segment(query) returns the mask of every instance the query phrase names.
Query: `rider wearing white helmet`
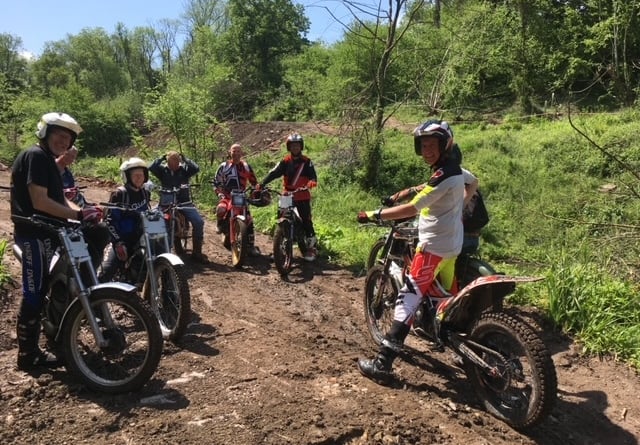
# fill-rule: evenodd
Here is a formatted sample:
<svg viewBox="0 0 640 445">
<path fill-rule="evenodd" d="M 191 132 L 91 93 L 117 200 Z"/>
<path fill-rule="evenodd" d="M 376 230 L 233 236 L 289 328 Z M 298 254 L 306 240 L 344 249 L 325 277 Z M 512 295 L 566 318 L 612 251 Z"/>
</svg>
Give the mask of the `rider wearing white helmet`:
<svg viewBox="0 0 640 445">
<path fill-rule="evenodd" d="M 94 221 L 99 220 L 102 215 L 100 209 L 90 206 L 82 210 L 65 198 L 61 176 L 55 161 L 56 157 L 66 152 L 74 143 L 82 129 L 75 119 L 65 113 L 55 112 L 43 115 L 37 125 L 36 135 L 39 139 L 37 143 L 19 154 L 12 165 L 11 188 L 11 214 L 27 218 L 39 214 L 64 220 L 68 219 Z M 22 270 L 23 282 L 23 297 L 17 319 L 18 355 L 17 365 L 20 370 L 29 370 L 39 366 L 55 367 L 59 364 L 54 353 L 40 350 L 38 345 L 41 311 L 46 291 L 44 287 L 47 267 L 59 242 L 58 238 L 21 221 L 14 220 L 14 234 L 15 242 L 23 252 Z M 101 257 L 101 252 L 92 251 L 92 256 Z"/>
<path fill-rule="evenodd" d="M 111 195 L 109 202 L 115 204 L 124 205 L 128 210 L 110 209 L 106 221 L 110 231 L 112 248 L 102 265 L 102 269 L 98 277 L 100 282 L 110 281 L 118 269 L 125 262 L 142 234 L 139 213 L 147 210 L 150 205 L 150 192 L 143 186 L 149 180 L 149 171 L 145 161 L 137 157 L 133 157 L 121 163 L 120 170 L 124 186 L 119 187 Z"/>
</svg>

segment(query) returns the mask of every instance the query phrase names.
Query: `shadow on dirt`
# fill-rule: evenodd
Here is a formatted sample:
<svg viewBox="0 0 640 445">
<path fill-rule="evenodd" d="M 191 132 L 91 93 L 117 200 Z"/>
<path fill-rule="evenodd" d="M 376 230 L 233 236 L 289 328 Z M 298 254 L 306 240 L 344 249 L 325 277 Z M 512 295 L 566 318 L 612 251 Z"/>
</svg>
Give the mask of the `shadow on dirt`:
<svg viewBox="0 0 640 445">
<path fill-rule="evenodd" d="M 557 401 L 549 416 L 533 429 L 526 431 L 520 431 L 540 445 L 592 444 L 607 443 L 625 445 L 637 445 L 638 443 L 634 435 L 614 423 L 606 416 L 605 411 L 609 405 L 606 393 L 599 391 L 589 391 L 569 393 L 559 388 Z M 475 392 L 463 371 L 452 364 L 446 363 L 446 352 L 423 352 L 405 344 L 404 349 L 398 358 L 408 365 L 414 366 L 427 373 L 438 375 L 446 379 L 445 390 L 425 383 L 416 384 L 397 375 L 389 386 L 395 389 L 428 394 L 427 397 L 432 398 L 434 394 L 439 400 L 449 400 L 457 404 L 464 404 L 484 413 L 484 408 L 474 396 Z M 567 400 L 569 398 L 581 400 L 575 402 Z"/>
</svg>

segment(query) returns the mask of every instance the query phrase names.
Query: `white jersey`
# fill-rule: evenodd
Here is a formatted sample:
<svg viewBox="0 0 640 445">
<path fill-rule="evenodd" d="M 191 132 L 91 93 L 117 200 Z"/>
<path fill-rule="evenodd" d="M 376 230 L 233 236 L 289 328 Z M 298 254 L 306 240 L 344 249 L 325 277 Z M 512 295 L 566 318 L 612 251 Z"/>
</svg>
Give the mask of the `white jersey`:
<svg viewBox="0 0 640 445">
<path fill-rule="evenodd" d="M 410 201 L 419 211 L 419 245 L 421 250 L 429 252 L 444 258 L 455 257 L 460 253 L 463 241 L 463 233 L 462 214 L 464 194 L 464 179 L 460 166 L 451 161 L 436 170 L 427 182 L 425 188 Z"/>
</svg>

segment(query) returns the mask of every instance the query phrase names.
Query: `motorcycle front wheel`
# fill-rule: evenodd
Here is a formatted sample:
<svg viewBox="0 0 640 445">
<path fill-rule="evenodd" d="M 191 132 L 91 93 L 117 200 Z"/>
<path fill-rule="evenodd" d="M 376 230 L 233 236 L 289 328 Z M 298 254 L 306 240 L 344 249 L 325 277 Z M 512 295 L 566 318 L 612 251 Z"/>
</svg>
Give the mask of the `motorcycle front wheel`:
<svg viewBox="0 0 640 445">
<path fill-rule="evenodd" d="M 527 429 L 541 422 L 551 410 L 556 398 L 557 390 L 557 376 L 551 356 L 541 339 L 528 327 L 516 319 L 506 314 L 497 312 L 484 312 L 471 328 L 468 339 L 496 352 L 499 356 L 487 352 L 468 344 L 487 364 L 491 366 L 491 370 L 484 370 L 465 359 L 464 368 L 469 379 L 486 410 L 491 414 L 516 429 Z"/>
<path fill-rule="evenodd" d="M 383 265 L 374 265 L 368 272 L 365 280 L 364 295 L 363 299 L 364 311 L 368 330 L 375 344 L 379 346 L 382 342 L 385 335 L 391 327 L 394 317 L 394 311 L 398 292 L 398 288 L 396 283 L 389 274 L 385 273 Z"/>
<path fill-rule="evenodd" d="M 273 241 L 273 256 L 275 265 L 280 275 L 285 276 L 289 273 L 292 267 L 293 259 L 293 241 L 289 236 L 289 229 L 288 224 L 280 224 L 276 226 Z"/>
<path fill-rule="evenodd" d="M 248 231 L 246 222 L 236 218 L 236 219 L 231 222 L 231 229 L 235 232 L 233 237 L 231 239 L 232 266 L 237 268 L 242 266 L 246 258 L 249 246 L 247 230 Z"/>
<path fill-rule="evenodd" d="M 387 240 L 383 237 L 377 240 L 372 246 L 368 257 L 366 267 L 369 271 L 374 265 L 381 264 L 383 259 L 386 254 L 383 250 Z"/>
<path fill-rule="evenodd" d="M 60 344 L 67 370 L 76 376 L 88 389 L 113 394 L 140 390 L 156 371 L 162 354 L 163 340 L 158 323 L 147 304 L 138 299 L 136 295 L 117 289 L 108 289 L 102 288 L 91 293 L 90 302 L 94 317 L 102 334 L 108 342 L 106 346 L 101 347 L 97 344 L 83 307 L 79 304 L 73 305 L 65 316 L 63 323 Z"/>
<path fill-rule="evenodd" d="M 191 319 L 190 293 L 185 265 L 179 264 L 172 265 L 167 258 L 159 257 L 154 262 L 154 274 L 158 293 L 154 296 L 151 291 L 152 287 L 148 275 L 143 288 L 143 298 L 148 303 L 158 319 L 163 337 L 174 342 L 180 339 L 184 334 Z"/>
</svg>

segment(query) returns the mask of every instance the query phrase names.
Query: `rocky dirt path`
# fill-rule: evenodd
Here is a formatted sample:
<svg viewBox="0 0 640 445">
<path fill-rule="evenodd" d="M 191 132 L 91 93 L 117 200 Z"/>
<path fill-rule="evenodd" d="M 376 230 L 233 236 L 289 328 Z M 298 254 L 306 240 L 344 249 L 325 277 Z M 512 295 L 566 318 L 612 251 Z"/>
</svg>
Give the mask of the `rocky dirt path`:
<svg viewBox="0 0 640 445">
<path fill-rule="evenodd" d="M 1 295 L 0 338 L 0 443 L 5 444 L 238 444 L 563 444 L 637 444 L 640 437 L 640 380 L 635 373 L 613 362 L 580 357 L 571 341 L 545 327 L 543 337 L 552 350 L 558 372 L 559 400 L 550 417 L 528 436 L 513 430 L 481 410 L 464 375 L 452 364 L 447 353 L 433 353 L 414 337 L 409 337 L 407 351 L 397 362 L 397 378 L 393 387 L 381 387 L 363 378 L 354 367 L 356 358 L 376 351 L 365 329 L 361 298 L 365 278 L 322 260 L 315 264 L 299 264 L 287 282 L 281 279 L 270 260 L 270 237 L 258 234 L 257 243 L 265 255 L 250 259 L 242 271 L 231 268 L 229 255 L 214 232 L 214 223 L 207 223 L 205 251 L 213 262 L 203 267 L 187 260 L 194 318 L 185 338 L 177 346 L 167 342 L 159 369 L 152 380 L 137 393 L 114 396 L 94 394 L 77 385 L 63 369 L 34 376 L 16 370 L 15 313 L 20 291 L 9 286 Z M 4 198 L 0 202 L 0 237 L 11 238 L 8 201 Z M 88 197 L 105 201 L 108 192 L 89 183 Z M 4 258 L 19 279 L 15 262 L 7 254 Z M 8 184 L 8 173 L 0 173 L 0 184 Z"/>
</svg>

